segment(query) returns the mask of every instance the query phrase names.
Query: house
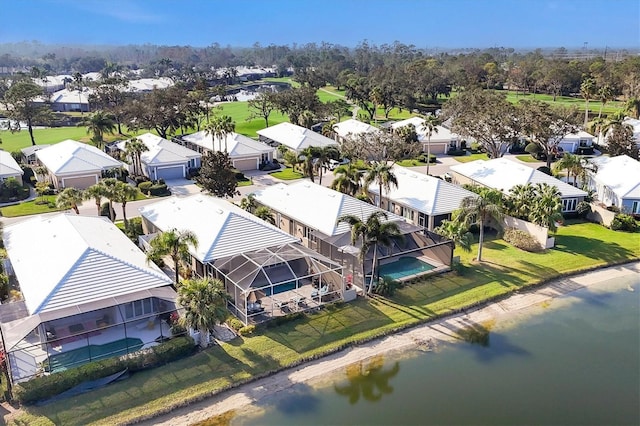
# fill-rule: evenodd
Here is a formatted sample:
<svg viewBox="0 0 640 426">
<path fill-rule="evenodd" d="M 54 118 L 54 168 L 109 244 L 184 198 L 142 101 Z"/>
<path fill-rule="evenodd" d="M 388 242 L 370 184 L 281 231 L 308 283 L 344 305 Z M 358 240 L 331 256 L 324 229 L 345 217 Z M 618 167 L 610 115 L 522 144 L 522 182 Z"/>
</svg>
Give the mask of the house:
<svg viewBox="0 0 640 426">
<path fill-rule="evenodd" d="M 33 165 L 37 164 L 37 160 L 35 152 L 48 147 L 52 145 L 46 144 L 41 145 L 32 145 L 21 149 L 22 157 L 23 155 L 23 160 L 26 164 Z"/>
<path fill-rule="evenodd" d="M 617 207 L 624 212 L 634 214 L 640 214 L 640 162 L 626 155 L 612 157 L 606 157 L 604 156 L 591 159 L 589 162 L 596 166 L 596 172 L 590 172 L 589 181 L 590 188 L 594 190 L 598 200 L 607 206 L 613 206 Z"/>
<path fill-rule="evenodd" d="M 432 231 L 441 224 L 443 220 L 450 220 L 452 212 L 458 209 L 463 199 L 477 195 L 461 187 L 437 178 L 402 167 L 395 165 L 393 171 L 398 183 L 397 187 L 391 187 L 390 192 L 382 188 L 382 208 L 403 217 L 414 224 Z M 376 205 L 380 195 L 379 185 L 373 183 L 366 189 L 374 197 Z"/>
<path fill-rule="evenodd" d="M 348 119 L 334 125 L 333 129 L 336 135 L 336 140 L 340 142 L 349 135 L 356 135 L 368 133 L 373 133 L 381 131 L 378 128 L 366 123 L 353 119 Z"/>
<path fill-rule="evenodd" d="M 24 173 L 22 169 L 9 152 L 0 149 L 0 183 L 9 178 L 15 178 L 22 186 L 22 177 Z"/>
<path fill-rule="evenodd" d="M 89 94 L 91 93 L 91 89 L 85 88 L 82 90 L 70 90 L 65 88 L 57 91 L 51 94 L 50 98 L 47 99 L 51 110 L 57 112 L 89 112 Z M 45 98 L 41 98 L 33 103 L 37 104 L 45 104 Z"/>
<path fill-rule="evenodd" d="M 150 133 L 146 133 L 135 137 L 144 143 L 148 150 L 141 153 L 140 158 L 142 170 L 143 174 L 153 180 L 164 179 L 166 180 L 173 179 L 185 178 L 189 176 L 189 171 L 200 167 L 202 154 L 156 135 Z M 126 152 L 126 145 L 127 141 L 120 141 L 116 145 L 120 151 Z M 131 164 L 128 171 L 133 172 Z"/>
<path fill-rule="evenodd" d="M 279 228 L 300 239 L 304 245 L 343 265 L 352 283 L 364 289 L 364 279 L 362 275 L 362 263 L 359 259 L 361 242 L 351 243 L 351 227 L 345 222 L 338 223 L 338 219 L 345 215 L 354 215 L 364 221 L 373 213 L 381 211 L 378 207 L 344 194 L 308 181 L 301 181 L 290 185 L 276 184 L 254 193 L 256 203 L 270 208 L 275 214 L 275 220 Z M 393 279 L 404 280 L 431 269 L 435 271 L 448 270 L 452 257 L 453 246 L 451 242 L 416 225 L 409 223 L 396 214 L 385 212 L 388 221 L 396 222 L 403 237 L 394 241 L 392 247 L 378 247 L 377 257 L 380 275 L 386 275 L 386 270 Z M 364 261 L 365 276 L 370 277 L 372 262 Z M 373 247 L 367 254 L 366 259 L 373 260 Z"/>
<path fill-rule="evenodd" d="M 270 146 L 277 147 L 282 145 L 299 154 L 305 149 L 309 147 L 314 147 L 323 148 L 327 146 L 335 146 L 338 144 L 334 140 L 326 137 L 309 129 L 288 122 L 285 122 L 257 131 L 260 141 Z"/>
<path fill-rule="evenodd" d="M 47 179 L 51 181 L 56 189 L 60 190 L 67 187 L 74 187 L 80 189 L 85 189 L 97 183 L 102 178 L 105 171 L 122 168 L 124 164 L 93 146 L 73 140 L 66 140 L 35 152 L 37 159 L 48 171 Z"/>
<path fill-rule="evenodd" d="M 182 144 L 188 148 L 203 154 L 214 152 L 223 151 L 226 149 L 232 162 L 234 168 L 243 171 L 258 170 L 261 165 L 272 161 L 273 159 L 275 148 L 247 137 L 243 135 L 233 132 L 227 135 L 226 140 L 216 137 L 204 130 L 193 134 L 183 136 L 175 141 Z"/>
<path fill-rule="evenodd" d="M 478 185 L 498 190 L 506 194 L 516 185 L 544 183 L 557 187 L 561 195 L 563 214 L 576 212 L 577 204 L 584 199 L 587 193 L 571 185 L 525 165 L 503 158 L 487 160 L 478 160 L 453 166 L 449 169 L 454 183 Z"/>
<path fill-rule="evenodd" d="M 625 117 L 622 121 L 622 125 L 630 127 L 632 129 L 633 137 L 637 146 L 640 147 L 640 119 L 629 117 Z M 604 146 L 607 146 L 607 139 L 613 130 L 609 129 L 605 136 L 601 132 L 598 138 L 598 143 Z"/>
<path fill-rule="evenodd" d="M 582 130 L 581 130 L 576 133 L 570 133 L 564 136 L 558 143 L 557 147 L 562 149 L 563 152 L 572 153 L 593 153 L 593 148 L 594 136 Z"/>
<path fill-rule="evenodd" d="M 341 300 L 344 288 L 341 265 L 301 245 L 298 239 L 225 200 L 201 194 L 178 199 L 174 197 L 140 208 L 145 236 L 140 239 L 144 247 L 153 239 L 157 233 L 172 229 L 192 231 L 198 240 L 198 246 L 190 249 L 191 259 L 190 266 L 196 276 L 222 279 L 232 300 L 228 303 L 231 311 L 246 324 L 250 322 L 259 322 L 294 311 L 310 309 L 334 300 Z M 317 282 L 317 289 L 312 285 Z"/>
<path fill-rule="evenodd" d="M 432 133 L 429 139 L 423 126 L 425 120 L 420 117 L 411 117 L 411 118 L 395 122 L 396 123 L 391 124 L 391 129 L 396 130 L 411 124 L 414 126 L 418 137 L 418 141 L 423 144 L 422 151 L 427 152 L 428 148 L 427 145 L 431 145 L 431 154 L 445 154 L 450 150 L 456 150 L 460 148 L 461 137 L 444 127 L 438 125 Z"/>
<path fill-rule="evenodd" d="M 174 82 L 170 78 L 164 77 L 159 78 L 145 78 L 133 80 L 129 80 L 127 86 L 125 90 L 131 93 L 146 93 L 150 92 L 155 89 L 165 89 L 174 85 Z"/>
<path fill-rule="evenodd" d="M 176 309 L 175 302 L 176 294 L 171 285 L 172 281 L 155 265 L 146 261 L 146 256 L 130 241 L 128 237 L 106 218 L 58 214 L 53 216 L 38 216 L 16 224 L 5 226 L 3 238 L 9 261 L 6 269 L 17 281 L 24 300 L 0 305 L 1 328 L 4 350 L 8 356 L 9 374 L 14 382 L 26 380 L 36 375 L 56 372 L 94 360 L 127 354 L 152 345 L 172 334 L 164 321 Z"/>
</svg>

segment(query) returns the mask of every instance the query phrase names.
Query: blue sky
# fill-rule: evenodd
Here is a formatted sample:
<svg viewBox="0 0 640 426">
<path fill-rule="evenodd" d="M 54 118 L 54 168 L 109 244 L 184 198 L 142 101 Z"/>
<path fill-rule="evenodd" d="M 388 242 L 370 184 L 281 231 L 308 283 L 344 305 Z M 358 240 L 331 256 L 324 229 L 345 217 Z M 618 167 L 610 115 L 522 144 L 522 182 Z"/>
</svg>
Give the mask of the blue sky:
<svg viewBox="0 0 640 426">
<path fill-rule="evenodd" d="M 353 46 L 364 40 L 377 44 L 400 42 L 424 48 L 477 47 L 501 46 L 519 48 L 546 47 L 582 47 L 586 41 L 589 47 L 640 47 L 640 0 L 634 0 L 75 0 L 5 0 L 1 8 L 3 18 L 0 25 L 0 43 L 35 40 L 45 43 L 78 44 L 151 44 L 204 46 L 217 42 L 222 45 L 249 46 L 259 41 L 262 45 L 325 42 Z"/>
</svg>

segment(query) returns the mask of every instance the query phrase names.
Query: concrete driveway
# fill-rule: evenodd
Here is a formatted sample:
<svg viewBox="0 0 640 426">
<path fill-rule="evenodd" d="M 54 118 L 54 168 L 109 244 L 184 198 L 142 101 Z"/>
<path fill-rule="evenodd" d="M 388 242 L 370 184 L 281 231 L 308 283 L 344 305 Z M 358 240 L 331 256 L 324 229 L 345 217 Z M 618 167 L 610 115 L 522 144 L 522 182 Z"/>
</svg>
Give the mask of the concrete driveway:
<svg viewBox="0 0 640 426">
<path fill-rule="evenodd" d="M 167 186 L 173 195 L 180 197 L 201 193 L 201 188 L 196 185 L 194 181 L 187 179 L 174 179 L 172 180 L 166 180 L 165 182 Z"/>
</svg>

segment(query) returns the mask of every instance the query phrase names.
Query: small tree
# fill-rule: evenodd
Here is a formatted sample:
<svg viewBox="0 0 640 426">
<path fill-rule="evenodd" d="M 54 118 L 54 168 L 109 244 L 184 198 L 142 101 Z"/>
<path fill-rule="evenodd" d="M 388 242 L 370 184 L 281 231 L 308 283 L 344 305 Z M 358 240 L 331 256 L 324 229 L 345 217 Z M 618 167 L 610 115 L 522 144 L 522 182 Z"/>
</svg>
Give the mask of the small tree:
<svg viewBox="0 0 640 426">
<path fill-rule="evenodd" d="M 184 280 L 178 288 L 178 304 L 184 308 L 184 312 L 183 321 L 185 325 L 199 332 L 200 347 L 208 347 L 208 335 L 210 331 L 217 324 L 225 320 L 228 316 L 228 311 L 226 307 L 229 296 L 225 290 L 224 283 L 218 279 L 201 278 L 197 279 Z"/>
<path fill-rule="evenodd" d="M 188 261 L 190 257 L 189 246 L 197 248 L 198 244 L 197 237 L 190 231 L 185 230 L 179 231 L 174 228 L 168 231 L 163 232 L 155 237 L 150 243 L 150 249 L 146 252 L 147 261 L 157 261 L 164 256 L 170 256 L 174 264 L 175 270 L 175 283 L 179 284 L 179 271 L 180 263 L 184 261 Z"/>
<path fill-rule="evenodd" d="M 241 194 L 237 190 L 238 183 L 236 173 L 233 168 L 231 161 L 227 152 L 215 152 L 202 157 L 202 166 L 198 176 L 194 179 L 206 190 L 216 196 L 222 198 L 231 197 Z"/>
<path fill-rule="evenodd" d="M 73 209 L 77 215 L 79 212 L 78 205 L 81 204 L 84 199 L 84 194 L 82 190 L 72 187 L 68 187 L 63 190 L 56 198 L 56 204 L 58 208 L 67 209 Z"/>
<path fill-rule="evenodd" d="M 463 223 L 468 224 L 477 224 L 479 228 L 479 235 L 477 261 L 482 262 L 482 251 L 484 239 L 484 227 L 491 218 L 497 222 L 503 217 L 501 200 L 503 195 L 496 190 L 482 189 L 477 196 L 470 196 L 463 199 L 461 203 L 458 219 Z"/>
</svg>

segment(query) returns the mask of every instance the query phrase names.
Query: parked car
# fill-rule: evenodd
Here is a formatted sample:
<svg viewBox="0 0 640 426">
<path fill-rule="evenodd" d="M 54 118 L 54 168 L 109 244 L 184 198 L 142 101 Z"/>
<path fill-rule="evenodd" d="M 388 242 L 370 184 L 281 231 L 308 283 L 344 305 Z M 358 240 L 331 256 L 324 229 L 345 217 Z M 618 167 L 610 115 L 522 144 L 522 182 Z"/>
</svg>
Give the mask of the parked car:
<svg viewBox="0 0 640 426">
<path fill-rule="evenodd" d="M 329 170 L 333 171 L 334 170 L 338 167 L 342 165 L 349 164 L 351 160 L 344 158 L 340 160 L 332 160 L 334 159 L 329 160 L 329 167 L 328 165 Z"/>
</svg>

